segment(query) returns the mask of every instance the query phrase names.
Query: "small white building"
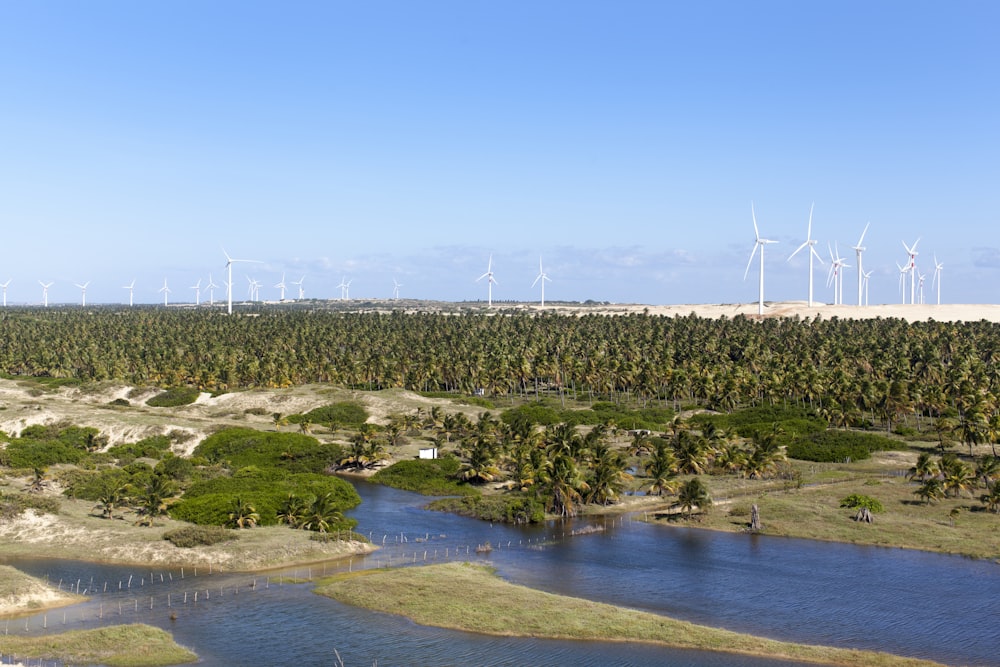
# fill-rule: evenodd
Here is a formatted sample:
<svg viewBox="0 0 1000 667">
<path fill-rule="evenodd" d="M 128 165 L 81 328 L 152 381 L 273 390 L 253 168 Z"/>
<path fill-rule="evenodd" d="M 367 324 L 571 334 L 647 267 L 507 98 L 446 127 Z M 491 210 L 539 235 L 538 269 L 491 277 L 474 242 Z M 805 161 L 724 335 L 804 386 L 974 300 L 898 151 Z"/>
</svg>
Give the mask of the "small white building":
<svg viewBox="0 0 1000 667">
<path fill-rule="evenodd" d="M 430 447 L 426 448 L 419 448 L 419 459 L 438 459 L 438 448 L 434 447 Z"/>
</svg>

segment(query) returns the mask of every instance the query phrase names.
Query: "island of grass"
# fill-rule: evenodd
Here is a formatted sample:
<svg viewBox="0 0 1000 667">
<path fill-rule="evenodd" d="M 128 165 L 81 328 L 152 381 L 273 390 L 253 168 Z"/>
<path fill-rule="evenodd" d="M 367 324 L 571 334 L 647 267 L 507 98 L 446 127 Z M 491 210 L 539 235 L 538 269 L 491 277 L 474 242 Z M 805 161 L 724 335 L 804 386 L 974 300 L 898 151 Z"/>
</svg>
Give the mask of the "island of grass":
<svg viewBox="0 0 1000 667">
<path fill-rule="evenodd" d="M 114 667 L 155 667 L 196 662 L 197 655 L 176 643 L 167 631 L 144 624 L 131 624 L 37 636 L 22 636 L 10 635 L 0 636 L 0 654 L 31 660 L 55 660 L 65 664 L 99 664 Z"/>
<path fill-rule="evenodd" d="M 376 611 L 402 615 L 420 624 L 456 630 L 503 636 L 602 641 L 634 641 L 655 643 L 676 648 L 714 651 L 823 664 L 869 666 L 905 666 L 934 665 L 939 663 L 876 652 L 782 642 L 694 624 L 654 614 L 539 591 L 505 582 L 486 567 L 467 563 L 449 563 L 418 567 L 356 571 L 324 579 L 316 591 L 344 603 Z"/>
</svg>

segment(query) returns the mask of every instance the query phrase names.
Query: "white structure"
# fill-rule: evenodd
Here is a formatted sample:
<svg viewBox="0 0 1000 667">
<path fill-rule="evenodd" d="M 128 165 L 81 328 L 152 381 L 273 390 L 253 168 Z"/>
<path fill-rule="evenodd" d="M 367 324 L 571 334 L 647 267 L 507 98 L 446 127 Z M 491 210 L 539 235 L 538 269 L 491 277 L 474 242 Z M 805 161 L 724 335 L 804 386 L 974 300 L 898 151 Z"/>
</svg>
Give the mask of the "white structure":
<svg viewBox="0 0 1000 667">
<path fill-rule="evenodd" d="M 419 459 L 438 459 L 438 448 L 434 447 L 429 447 L 427 448 L 419 448 Z"/>
<path fill-rule="evenodd" d="M 393 279 L 393 299 L 398 301 L 399 297 L 399 288 L 404 286 L 395 279 Z"/>
<path fill-rule="evenodd" d="M 910 270 L 909 266 L 903 267 L 897 263 L 897 267 L 899 270 L 899 287 L 901 294 L 901 303 L 906 304 L 906 278 L 907 274 Z"/>
<path fill-rule="evenodd" d="M 280 295 L 279 300 L 283 302 L 285 299 L 285 291 L 286 287 L 285 280 L 285 273 L 283 273 L 281 279 L 278 283 L 273 286 L 280 290 Z"/>
<path fill-rule="evenodd" d="M 133 305 L 133 294 L 134 290 L 135 280 L 134 278 L 130 284 L 121 288 L 129 290 L 129 306 L 132 307 Z"/>
<path fill-rule="evenodd" d="M 807 229 L 807 238 L 788 258 L 788 262 L 800 251 L 804 248 L 809 247 L 808 256 L 809 264 L 808 269 L 809 273 L 808 282 L 808 299 L 807 303 L 810 308 L 813 306 L 813 283 L 814 277 L 813 260 L 814 256 L 822 264 L 822 260 L 814 248 L 817 241 L 811 238 L 811 225 L 813 214 L 814 204 L 811 205 Z"/>
<path fill-rule="evenodd" d="M 2 288 L 3 307 L 6 308 L 7 304 L 7 289 L 12 279 L 8 279 L 5 283 L 0 283 L 0 288 Z"/>
<path fill-rule="evenodd" d="M 916 288 L 917 272 L 915 266 L 915 258 L 917 255 L 916 249 L 920 239 L 919 237 L 913 244 L 912 247 L 907 246 L 905 242 L 901 242 L 909 257 L 908 268 L 910 275 L 910 303 L 915 304 Z"/>
<path fill-rule="evenodd" d="M 862 267 L 862 252 L 866 249 L 862 244 L 865 235 L 870 225 L 870 221 L 866 225 L 858 242 L 853 248 L 856 251 L 858 283 L 858 306 L 862 305 L 862 290 L 864 279 L 864 273 Z"/>
<path fill-rule="evenodd" d="M 82 284 L 73 284 L 78 288 L 80 288 L 82 293 L 81 298 L 81 306 L 84 307 L 86 306 L 86 290 L 88 285 L 90 281 L 88 281 Z"/>
<path fill-rule="evenodd" d="M 39 280 L 39 284 L 43 287 L 43 306 L 46 307 L 48 306 L 48 289 L 54 284 L 53 282 L 45 283 Z"/>
<path fill-rule="evenodd" d="M 233 286 L 232 279 L 232 264 L 237 262 L 250 263 L 261 263 L 257 260 L 235 259 L 230 257 L 223 248 L 223 252 L 226 258 L 226 265 L 228 279 L 227 284 L 227 299 L 228 303 L 227 308 L 227 313 L 232 315 L 232 290 Z"/>
<path fill-rule="evenodd" d="M 492 303 L 492 286 L 499 283 L 495 280 L 492 268 L 492 253 L 489 258 L 487 271 L 474 281 L 478 282 L 484 278 L 487 278 L 488 288 L 488 307 L 491 307 Z"/>
<path fill-rule="evenodd" d="M 303 284 L 305 276 L 304 274 L 299 281 L 292 281 L 291 284 L 298 286 L 298 300 L 304 299 L 304 291 Z"/>
<path fill-rule="evenodd" d="M 341 300 L 349 300 L 349 288 L 354 279 L 347 281 L 345 275 L 337 287 L 341 289 Z"/>
<path fill-rule="evenodd" d="M 209 277 L 208 283 L 205 288 L 209 290 L 210 302 L 210 306 L 214 306 L 214 289 L 218 287 L 213 281 L 211 273 Z"/>
<path fill-rule="evenodd" d="M 190 288 L 195 290 L 196 300 L 196 306 L 200 305 L 200 298 L 201 282 L 200 277 L 195 285 Z"/>
<path fill-rule="evenodd" d="M 849 267 L 839 255 L 839 247 L 834 255 L 834 250 L 828 246 L 831 260 L 831 267 L 828 275 L 827 286 L 833 285 L 834 293 L 834 305 L 842 305 L 843 269 Z"/>
<path fill-rule="evenodd" d="M 760 237 L 755 217 L 755 211 L 752 201 L 751 206 L 752 217 L 755 234 L 755 244 L 751 253 L 745 273 L 744 281 L 747 277 L 754 257 L 759 247 L 760 251 L 759 300 L 759 305 L 758 314 L 763 317 L 764 291 L 764 246 L 768 244 L 777 243 L 776 241 Z"/>
<path fill-rule="evenodd" d="M 542 265 L 542 259 L 540 255 L 539 262 L 539 272 L 532 284 L 533 287 L 540 282 L 541 284 L 541 299 L 540 304 L 543 308 L 545 304 L 544 293 L 544 286 L 546 281 L 551 281 L 551 280 L 544 271 Z"/>
<path fill-rule="evenodd" d="M 167 284 L 167 280 L 165 277 L 163 287 L 157 291 L 163 293 L 164 297 L 164 306 L 168 306 L 168 296 L 171 291 Z"/>
<path fill-rule="evenodd" d="M 864 296 L 864 305 L 868 307 L 869 303 L 868 294 L 869 294 L 868 289 L 869 280 L 873 272 L 874 271 L 869 271 L 863 274 Z"/>
<path fill-rule="evenodd" d="M 934 258 L 935 270 L 932 279 L 932 288 L 936 285 L 936 297 L 937 305 L 940 305 L 941 301 L 940 297 L 941 283 L 941 276 L 944 266 L 943 264 L 938 262 L 935 254 Z M 5 301 L 3 305 L 7 305 Z"/>
</svg>

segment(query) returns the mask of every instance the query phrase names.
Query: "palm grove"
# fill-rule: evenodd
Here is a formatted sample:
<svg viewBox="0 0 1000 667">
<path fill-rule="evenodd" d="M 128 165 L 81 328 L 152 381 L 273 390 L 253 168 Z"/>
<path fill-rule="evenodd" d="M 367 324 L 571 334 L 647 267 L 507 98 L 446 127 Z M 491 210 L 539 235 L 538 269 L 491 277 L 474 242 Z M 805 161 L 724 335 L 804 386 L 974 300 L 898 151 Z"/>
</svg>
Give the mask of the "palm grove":
<svg viewBox="0 0 1000 667">
<path fill-rule="evenodd" d="M 687 513 L 710 502 L 697 476 L 711 471 L 757 478 L 790 473 L 783 464 L 784 452 L 823 461 L 845 443 L 837 431 L 934 432 L 941 452 L 911 473 L 925 502 L 982 488 L 983 504 L 998 509 L 996 453 L 973 460 L 974 447 L 1000 440 L 1000 328 L 990 323 L 908 323 L 898 320 L 775 320 L 674 318 L 641 315 L 568 317 L 511 313 L 450 315 L 262 311 L 251 317 L 227 317 L 207 312 L 109 309 L 53 311 L 9 310 L 0 319 L 0 371 L 9 377 L 43 377 L 85 382 L 116 380 L 141 386 L 188 387 L 217 392 L 322 382 L 360 389 L 404 388 L 434 395 L 482 394 L 497 406 L 510 405 L 498 418 L 487 412 L 471 423 L 459 413 L 400 418 L 384 430 L 362 425 L 342 436 L 350 445 L 325 448 L 303 475 L 319 475 L 334 468 L 374 466 L 402 433 L 432 439 L 456 457 L 453 471 L 446 460 L 437 464 L 446 476 L 474 486 L 501 482 L 524 498 L 495 509 L 513 521 L 537 517 L 539 507 L 556 515 L 573 515 L 581 503 L 615 503 L 624 489 L 642 487 L 652 494 L 677 493 L 677 505 Z M 284 498 L 267 497 L 268 517 L 302 527 L 344 525 L 339 515 L 323 509 L 348 507 L 351 500 L 330 501 L 344 489 L 323 487 L 316 479 L 302 479 L 303 487 L 283 488 Z M 213 506 L 214 522 L 257 523 L 261 509 L 230 493 L 226 510 Z M 673 416 L 680 408 L 706 408 L 724 414 L 757 413 L 749 424 L 710 418 L 681 421 Z M 175 488 L 173 478 L 156 488 L 131 487 L 151 514 Z M 847 444 L 851 453 L 893 446 L 887 442 L 856 439 Z M 267 472 L 258 468 L 259 490 L 273 486 Z M 628 447 L 611 446 L 631 428 Z M 968 447 L 969 457 L 949 449 L 956 443 Z M 329 424 L 330 441 L 343 425 Z"/>
</svg>

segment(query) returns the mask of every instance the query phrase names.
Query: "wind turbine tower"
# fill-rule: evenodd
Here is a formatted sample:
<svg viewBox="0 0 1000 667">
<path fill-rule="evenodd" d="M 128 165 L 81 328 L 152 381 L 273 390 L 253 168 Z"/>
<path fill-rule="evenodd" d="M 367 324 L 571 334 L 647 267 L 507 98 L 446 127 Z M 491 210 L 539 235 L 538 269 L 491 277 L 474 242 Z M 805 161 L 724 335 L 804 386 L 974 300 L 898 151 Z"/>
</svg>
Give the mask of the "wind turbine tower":
<svg viewBox="0 0 1000 667">
<path fill-rule="evenodd" d="M 77 287 L 80 288 L 82 293 L 81 300 L 81 306 L 86 308 L 86 289 L 90 281 L 88 281 L 82 284 L 73 284 Z"/>
<path fill-rule="evenodd" d="M 908 272 L 910 271 L 909 266 L 904 267 L 900 266 L 897 262 L 897 267 L 899 270 L 899 287 L 901 294 L 901 303 L 905 305 L 906 301 L 905 297 L 906 295 L 906 277 Z"/>
<path fill-rule="evenodd" d="M 393 280 L 393 299 L 398 301 L 399 297 L 399 287 L 403 286 L 400 282 L 399 284 L 395 278 Z"/>
<path fill-rule="evenodd" d="M 936 282 L 937 301 L 937 305 L 940 305 L 941 301 L 940 297 L 941 283 L 941 276 L 944 266 L 943 264 L 938 262 L 935 254 L 934 259 L 935 269 L 932 280 L 932 286 L 933 288 Z M 6 305 L 6 301 L 4 301 L 4 305 Z"/>
<path fill-rule="evenodd" d="M 211 274 L 210 273 L 208 283 L 205 288 L 209 290 L 210 302 L 210 306 L 214 306 L 214 289 L 218 287 L 213 281 Z"/>
<path fill-rule="evenodd" d="M 261 263 L 257 260 L 235 259 L 230 257 L 223 248 L 223 252 L 226 258 L 226 267 L 228 276 L 227 287 L 227 299 L 228 303 L 227 308 L 227 313 L 232 315 L 232 289 L 233 285 L 232 280 L 232 264 L 237 262 L 250 263 Z"/>
<path fill-rule="evenodd" d="M 484 278 L 487 278 L 488 288 L 488 307 L 491 307 L 492 303 L 492 286 L 499 283 L 495 280 L 492 268 L 492 253 L 489 258 L 487 271 L 474 281 L 478 282 Z"/>
<path fill-rule="evenodd" d="M 280 282 L 273 286 L 280 290 L 280 301 L 283 302 L 285 301 L 285 291 L 286 287 L 285 280 L 285 273 L 283 273 Z"/>
<path fill-rule="evenodd" d="M 862 267 L 862 252 L 866 249 L 862 244 L 865 235 L 870 225 L 869 221 L 865 227 L 861 236 L 857 244 L 852 248 L 856 251 L 858 279 L 858 305 L 862 306 L 862 284 L 864 280 L 864 273 Z"/>
<path fill-rule="evenodd" d="M 539 264 L 539 272 L 532 284 L 532 288 L 541 281 L 541 299 L 540 304 L 543 309 L 545 304 L 544 295 L 544 286 L 546 281 L 551 281 L 551 280 L 544 271 L 542 265 L 542 259 L 540 255 Z"/>
<path fill-rule="evenodd" d="M 291 284 L 298 286 L 298 300 L 304 300 L 304 291 L 303 284 L 305 276 L 304 274 L 299 281 L 292 281 Z"/>
<path fill-rule="evenodd" d="M 48 308 L 48 290 L 54 283 L 52 282 L 46 283 L 39 281 L 40 284 L 43 288 L 43 306 Z"/>
<path fill-rule="evenodd" d="M 6 308 L 7 304 L 7 289 L 12 279 L 8 279 L 5 283 L 0 283 L 0 288 L 2 288 L 3 307 Z"/>
<path fill-rule="evenodd" d="M 200 306 L 200 298 L 201 282 L 200 277 L 195 285 L 190 288 L 195 290 L 196 300 L 196 306 Z"/>
<path fill-rule="evenodd" d="M 129 306 L 132 307 L 133 305 L 133 293 L 134 289 L 135 279 L 129 284 L 131 285 L 123 286 L 123 289 L 129 290 Z"/>
<path fill-rule="evenodd" d="M 159 292 L 163 293 L 164 297 L 164 306 L 168 306 L 168 296 L 171 291 L 167 284 L 167 279 L 165 278 L 163 287 L 158 290 Z"/>
<path fill-rule="evenodd" d="M 864 296 L 864 305 L 867 307 L 869 304 L 868 294 L 869 296 L 868 288 L 869 280 L 873 272 L 871 270 L 863 274 Z"/>
<path fill-rule="evenodd" d="M 822 265 L 822 260 L 814 248 L 817 241 L 811 238 L 811 226 L 814 204 L 810 207 L 810 211 L 807 232 L 807 237 L 803 244 L 798 247 L 788 258 L 788 262 L 802 249 L 808 247 L 809 270 L 808 289 L 808 307 L 813 307 L 813 258 L 815 257 Z"/>
<path fill-rule="evenodd" d="M 751 201 L 751 208 L 753 224 L 755 232 L 755 244 L 751 253 L 745 273 L 744 279 L 745 281 L 757 250 L 760 249 L 760 256 L 759 295 L 759 305 L 758 312 L 759 316 L 763 316 L 764 306 L 764 247 L 768 244 L 777 243 L 777 241 L 764 238 L 761 237 L 756 223 L 754 206 Z"/>
<path fill-rule="evenodd" d="M 910 273 L 910 303 L 915 304 L 917 272 L 915 266 L 915 258 L 918 254 L 916 250 L 920 237 L 913 243 L 912 247 L 907 246 L 905 242 L 902 242 L 903 246 L 906 250 L 909 256 L 908 269 Z"/>
</svg>

